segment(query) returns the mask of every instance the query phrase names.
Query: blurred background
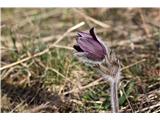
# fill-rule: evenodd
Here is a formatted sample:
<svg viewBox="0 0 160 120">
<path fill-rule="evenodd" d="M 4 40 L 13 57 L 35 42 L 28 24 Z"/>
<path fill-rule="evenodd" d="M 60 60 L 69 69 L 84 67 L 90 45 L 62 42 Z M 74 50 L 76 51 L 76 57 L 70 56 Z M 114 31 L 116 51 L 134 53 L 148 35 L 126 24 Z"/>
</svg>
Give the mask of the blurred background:
<svg viewBox="0 0 160 120">
<path fill-rule="evenodd" d="M 160 112 L 160 60 L 158 57 L 160 54 L 160 9 L 135 9 L 130 8 L 122 9 L 91 8 L 81 9 L 70 8 L 48 9 L 30 9 L 18 8 L 12 9 L 6 8 L 1 10 L 1 76 L 1 112 L 83 112 L 111 112 L 109 89 L 109 84 L 101 78 L 99 74 L 91 68 L 78 61 L 73 55 L 73 51 L 72 47 L 76 42 L 77 31 L 86 31 L 95 26 L 97 35 L 109 46 L 114 50 L 121 62 L 123 71 L 122 72 L 123 77 L 120 83 L 119 94 L 120 112 Z"/>
</svg>

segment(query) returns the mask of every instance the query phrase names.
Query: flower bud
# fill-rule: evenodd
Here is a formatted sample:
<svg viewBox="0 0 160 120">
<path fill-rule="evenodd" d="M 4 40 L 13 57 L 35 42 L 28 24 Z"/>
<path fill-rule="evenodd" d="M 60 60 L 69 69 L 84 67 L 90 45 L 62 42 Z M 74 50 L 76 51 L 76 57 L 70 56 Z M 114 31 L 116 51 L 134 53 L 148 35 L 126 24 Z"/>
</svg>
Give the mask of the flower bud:
<svg viewBox="0 0 160 120">
<path fill-rule="evenodd" d="M 94 28 L 91 28 L 89 32 L 90 33 L 84 32 L 78 32 L 77 41 L 77 45 L 74 45 L 74 50 L 75 48 L 77 52 L 76 53 L 77 56 L 82 56 L 87 58 L 88 60 L 100 62 L 101 61 L 104 59 L 107 53 L 106 47 L 105 47 L 103 42 L 98 39 L 94 31 Z"/>
</svg>

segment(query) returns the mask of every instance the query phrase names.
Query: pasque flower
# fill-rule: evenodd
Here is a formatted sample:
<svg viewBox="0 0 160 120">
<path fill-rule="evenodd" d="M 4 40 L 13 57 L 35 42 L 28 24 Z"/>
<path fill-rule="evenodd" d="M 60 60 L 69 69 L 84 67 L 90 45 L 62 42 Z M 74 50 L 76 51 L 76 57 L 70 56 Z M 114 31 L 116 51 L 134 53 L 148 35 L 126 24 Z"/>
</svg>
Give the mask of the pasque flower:
<svg viewBox="0 0 160 120">
<path fill-rule="evenodd" d="M 94 28 L 92 28 L 88 31 L 90 32 L 78 32 L 77 39 L 77 44 L 73 46 L 76 50 L 75 54 L 77 58 L 78 58 L 87 64 L 91 65 L 94 68 L 100 72 L 104 79 L 109 81 L 111 86 L 111 96 L 112 112 L 118 112 L 119 108 L 118 97 L 118 87 L 119 81 L 121 77 L 121 72 L 119 60 L 116 57 L 114 52 L 112 52 L 108 46 L 106 46 L 102 40 L 98 38 L 94 31 Z"/>
<path fill-rule="evenodd" d="M 89 32 L 90 33 L 84 32 L 78 32 L 77 41 L 77 45 L 74 45 L 74 49 L 75 48 L 77 52 L 75 53 L 76 55 L 85 57 L 89 60 L 96 61 L 101 61 L 106 57 L 104 56 L 108 53 L 107 52 L 106 48 L 104 44 L 96 35 L 94 31 L 94 28 L 91 28 Z"/>
</svg>

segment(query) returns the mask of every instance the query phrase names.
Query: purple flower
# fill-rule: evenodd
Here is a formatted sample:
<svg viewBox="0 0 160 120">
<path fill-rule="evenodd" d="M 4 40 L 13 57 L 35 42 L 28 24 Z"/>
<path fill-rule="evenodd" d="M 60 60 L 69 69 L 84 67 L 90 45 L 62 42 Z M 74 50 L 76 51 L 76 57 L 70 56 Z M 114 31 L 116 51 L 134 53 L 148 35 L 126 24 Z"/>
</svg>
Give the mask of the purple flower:
<svg viewBox="0 0 160 120">
<path fill-rule="evenodd" d="M 76 52 L 77 50 L 76 55 L 83 57 L 82 56 L 88 59 L 89 60 L 94 61 L 98 61 L 98 62 L 103 60 L 105 57 L 105 56 L 108 52 L 103 42 L 99 39 L 98 38 L 95 33 L 94 30 L 94 28 L 91 28 L 89 32 L 90 33 L 84 32 L 78 32 L 77 41 L 77 45 L 72 46 L 76 49 Z"/>
<path fill-rule="evenodd" d="M 77 40 L 77 44 L 73 46 L 76 50 L 76 52 L 74 55 L 78 56 L 77 57 L 88 65 L 90 65 L 101 73 L 103 77 L 111 83 L 111 95 L 112 111 L 114 112 L 118 112 L 119 108 L 118 98 L 118 94 L 117 89 L 118 91 L 118 85 L 119 81 L 121 78 L 121 70 L 119 61 L 116 57 L 114 53 L 114 52 L 111 51 L 110 48 L 105 45 L 96 35 L 94 31 L 94 27 L 89 30 L 89 33 L 85 32 L 78 32 Z"/>
</svg>

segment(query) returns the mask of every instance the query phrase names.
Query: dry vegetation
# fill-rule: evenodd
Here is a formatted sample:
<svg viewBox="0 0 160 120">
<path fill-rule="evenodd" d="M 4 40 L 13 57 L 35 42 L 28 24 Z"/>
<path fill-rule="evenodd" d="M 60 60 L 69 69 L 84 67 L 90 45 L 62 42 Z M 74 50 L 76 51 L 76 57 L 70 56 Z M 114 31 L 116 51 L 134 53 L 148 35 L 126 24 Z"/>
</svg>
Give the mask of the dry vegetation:
<svg viewBox="0 0 160 120">
<path fill-rule="evenodd" d="M 75 43 L 76 32 L 80 30 L 89 30 L 90 27 L 95 27 L 98 35 L 116 52 L 122 64 L 123 70 L 123 77 L 120 83 L 119 96 L 120 112 L 160 112 L 160 60 L 158 57 L 160 53 L 160 9 L 90 9 L 22 9 L 2 9 L 1 12 L 1 80 L 1 112 L 110 112 L 111 110 L 110 105 L 109 86 L 107 82 L 103 80 L 99 74 L 91 68 L 83 64 L 73 57 L 73 52 L 72 47 Z M 78 24 L 79 26 L 74 26 Z"/>
</svg>

